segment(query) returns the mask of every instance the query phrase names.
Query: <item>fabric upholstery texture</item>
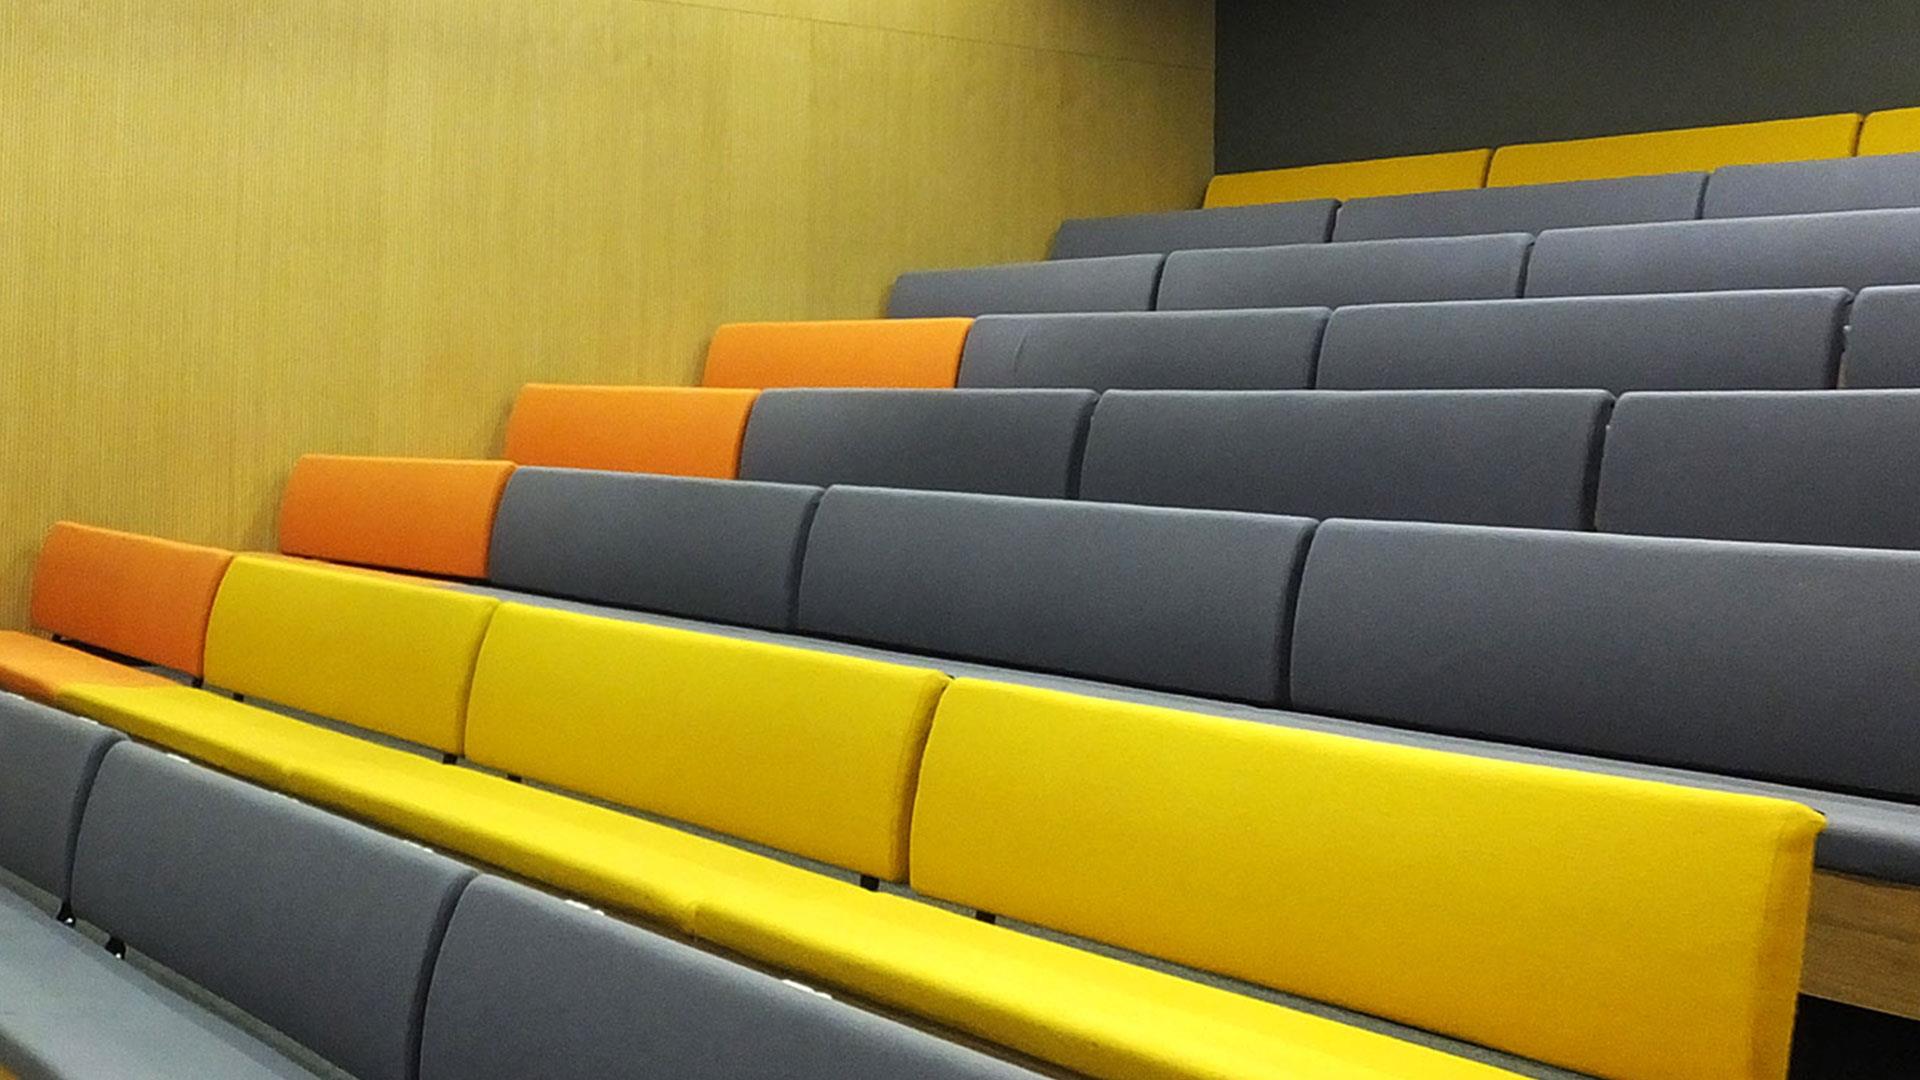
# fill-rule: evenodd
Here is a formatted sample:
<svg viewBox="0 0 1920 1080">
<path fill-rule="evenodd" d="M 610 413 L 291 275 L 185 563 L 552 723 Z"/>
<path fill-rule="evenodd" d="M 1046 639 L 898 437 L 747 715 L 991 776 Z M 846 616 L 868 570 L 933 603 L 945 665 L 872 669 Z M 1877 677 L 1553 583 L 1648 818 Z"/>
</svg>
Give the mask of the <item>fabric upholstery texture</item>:
<svg viewBox="0 0 1920 1080">
<path fill-rule="evenodd" d="M 1842 286 L 1857 291 L 1872 285 L 1920 283 L 1920 208 L 1822 214 L 1723 219 L 1548 231 L 1538 238 L 1527 280 L 1527 296 L 1549 296 Z"/>
<path fill-rule="evenodd" d="M 893 318 L 928 318 L 1010 313 L 1111 311 L 1151 311 L 1165 258 L 1157 253 L 903 273 L 895 282 L 889 299 L 888 315 Z"/>
<path fill-rule="evenodd" d="M 1847 390 L 1843 391 L 1668 394 L 1631 394 L 1621 399 L 1610 430 L 1599 492 L 1598 525 L 1603 531 L 1876 548 L 1920 548 L 1920 390 Z"/>
<path fill-rule="evenodd" d="M 671 1077 L 680 1080 L 1009 1080 L 1032 1073 L 686 946 L 495 878 L 481 878 L 461 897 L 436 966 L 422 1050 L 421 1080 L 599 1080 L 619 1076 Z"/>
<path fill-rule="evenodd" d="M 1097 398 L 1091 391 L 1066 389 L 866 390 L 769 390 L 755 407 L 741 455 L 742 479 L 812 485 L 848 484 L 1061 498 L 1073 495 L 1087 424 Z"/>
<path fill-rule="evenodd" d="M 1329 239 L 1338 202 L 1330 198 L 1300 201 L 1099 218 L 1070 219 L 1060 224 L 1049 253 L 1052 260 L 1150 253 L 1168 253 L 1175 250 L 1324 242 Z"/>
<path fill-rule="evenodd" d="M 963 318 L 908 319 L 726 324 L 717 329 L 707 352 L 703 386 L 753 388 L 854 386 L 916 388 L 952 387 L 971 320 Z"/>
<path fill-rule="evenodd" d="M 1169 255 L 1157 305 L 1162 310 L 1311 306 L 1338 307 L 1349 304 L 1512 297 L 1520 295 L 1532 238 L 1524 234 L 1497 234 L 1488 236 L 1432 238 L 1182 252 Z"/>
<path fill-rule="evenodd" d="M 1863 125 L 1859 142 L 1858 153 L 1863 156 L 1920 152 L 1920 107 L 1876 111 L 1868 115 Z"/>
<path fill-rule="evenodd" d="M 0 631 L 0 690 L 21 695 L 41 702 L 51 702 L 67 687 L 82 683 L 145 686 L 168 686 L 172 683 L 162 676 L 30 634 L 16 631 Z"/>
<path fill-rule="evenodd" d="M 1920 802 L 1920 777 L 1908 766 L 1916 745 L 1909 704 L 1920 689 L 1920 671 L 1905 660 L 1920 648 L 1920 626 L 1910 617 L 1920 594 L 1920 553 L 1403 523 L 1339 521 L 1320 525 L 1304 573 L 1293 638 L 1291 702 L 1298 709 L 1562 750 Z"/>
<path fill-rule="evenodd" d="M 1857 113 L 1830 115 L 1502 146 L 1494 152 L 1487 176 L 1487 187 L 1496 187 L 1714 169 L 1735 165 L 1853 156 L 1863 120 Z"/>
<path fill-rule="evenodd" d="M 1485 391 L 1271 392 L 1115 391 L 1102 396 L 1089 433 L 1080 496 L 1089 500 L 1249 511 L 1314 518 L 1347 517 L 1424 520 L 1563 529 L 1591 528 L 1591 492 L 1613 399 L 1601 390 L 1491 390 Z"/>
<path fill-rule="evenodd" d="M 803 571 L 798 626 L 809 633 L 960 657 L 1244 700 L 1275 701 L 1283 685 L 1287 623 L 1297 566 L 1313 526 L 1310 521 L 1261 515 L 836 486 L 822 498 Z"/>
<path fill-rule="evenodd" d="M 524 465 L 728 478 L 736 475 L 741 439 L 758 390 L 704 387 L 526 385 L 516 399 L 507 427 L 506 458 Z"/>
<path fill-rule="evenodd" d="M 358 457 L 308 454 L 297 460 L 281 500 L 278 523 L 279 550 L 285 554 L 452 577 L 477 578 L 485 576 L 488 545 L 494 512 L 513 466 L 510 462 Z"/>
<path fill-rule="evenodd" d="M 1482 187 L 1492 150 L 1479 149 L 1216 175 L 1208 185 L 1203 204 L 1209 208 L 1327 198 L 1347 200 L 1431 191 Z"/>
<path fill-rule="evenodd" d="M 1595 387 L 1618 393 L 1640 390 L 1825 389 L 1835 386 L 1849 293 L 1837 288 L 1587 297 L 1358 306 L 1340 309 L 1330 322 L 1320 354 L 1317 386 L 1340 390 Z"/>
<path fill-rule="evenodd" d="M 505 587 L 772 628 L 789 627 L 797 599 L 801 554 L 821 489 L 799 485 L 522 467 L 510 481 L 496 517 L 489 580 Z"/>
<path fill-rule="evenodd" d="M 186 544 L 61 521 L 50 528 L 34 567 L 31 607 L 32 623 L 41 629 L 120 654 L 194 675 L 201 674 L 202 648 L 208 614 L 232 553 L 221 549 Z"/>
<path fill-rule="evenodd" d="M 100 725 L 15 696 L 0 694 L 0 761 L 7 765 L 0 769 L 0 866 L 54 897 L 66 897 L 71 863 L 85 800 L 103 756 L 121 736 Z"/>
<path fill-rule="evenodd" d="M 212 684 L 454 754 L 460 752 L 467 696 L 475 658 L 497 603 L 491 599 L 370 574 L 256 556 L 235 558 L 214 606 L 207 637 L 207 681 Z"/>
<path fill-rule="evenodd" d="M 417 1074 L 415 1057 L 430 965 L 457 896 L 474 871 L 412 845 L 145 747 L 123 743 L 107 752 L 88 801 L 72 878 L 75 912 L 164 965 L 251 1014 L 354 1075 L 369 1080 L 406 1080 Z"/>
<path fill-rule="evenodd" d="M 1707 187 L 1703 217 L 1715 218 L 1830 212 L 1920 206 L 1920 153 L 1734 167 L 1718 170 Z"/>
<path fill-rule="evenodd" d="M 967 344 L 959 381 L 963 388 L 1063 387 L 1104 391 L 1110 389 L 1304 389 L 1313 386 L 1316 359 L 1329 312 L 1323 307 L 1215 311 L 987 316 L 977 320 Z"/>
<path fill-rule="evenodd" d="M 1861 291 L 1853 305 L 1841 384 L 1850 388 L 1920 388 L 1920 285 L 1871 288 Z"/>
<path fill-rule="evenodd" d="M 1470 235 L 1511 232 L 1536 233 L 1551 228 L 1697 219 L 1708 176 L 1702 171 L 1651 176 L 1426 193 L 1353 200 L 1341 206 L 1332 237 L 1336 242 L 1413 237 Z"/>
</svg>

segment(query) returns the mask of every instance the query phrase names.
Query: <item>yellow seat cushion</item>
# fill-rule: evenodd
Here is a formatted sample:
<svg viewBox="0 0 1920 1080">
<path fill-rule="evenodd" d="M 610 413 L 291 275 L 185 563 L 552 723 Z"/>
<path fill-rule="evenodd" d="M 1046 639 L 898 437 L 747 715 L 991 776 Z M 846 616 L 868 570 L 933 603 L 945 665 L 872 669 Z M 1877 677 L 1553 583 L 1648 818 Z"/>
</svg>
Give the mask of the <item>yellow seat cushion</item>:
<svg viewBox="0 0 1920 1080">
<path fill-rule="evenodd" d="M 1473 757 L 963 678 L 944 695 L 923 761 L 913 826 L 911 882 L 918 892 L 1585 1072 L 1612 1077 L 1747 1080 L 1784 1076 L 1820 815 L 1793 803 Z"/>
<path fill-rule="evenodd" d="M 302 757 L 363 746 L 373 750 L 398 753 L 322 727 L 210 692 L 172 684 L 162 688 L 80 684 L 66 688 L 57 698 L 58 706 L 231 773 L 283 790 L 290 763 Z"/>
<path fill-rule="evenodd" d="M 126 686 L 166 687 L 176 685 L 164 677 L 30 634 L 17 631 L 0 631 L 0 688 L 42 702 L 54 702 L 62 690 L 77 684 L 100 684 Z"/>
<path fill-rule="evenodd" d="M 1469 150 L 1216 175 L 1208 186 L 1203 205 L 1208 208 L 1315 199 L 1352 199 L 1482 187 L 1492 150 Z"/>
<path fill-rule="evenodd" d="M 479 764 L 878 877 L 904 879 L 908 825 L 919 754 L 947 677 L 932 670 L 508 603 L 497 612 L 478 661 L 468 716 L 467 757 Z"/>
<path fill-rule="evenodd" d="M 1717 169 L 1726 166 L 1853 156 L 1861 127 L 1860 115 L 1842 114 L 1504 146 L 1495 151 L 1487 178 L 1488 187 L 1549 183 Z"/>
<path fill-rule="evenodd" d="M 1858 153 L 1862 156 L 1920 152 L 1920 107 L 1876 111 L 1867 116 L 1861 131 Z"/>
<path fill-rule="evenodd" d="M 833 883 L 797 896 L 739 888 L 704 903 L 694 922 L 695 935 L 750 957 L 1090 1076 L 1120 1080 L 1487 1080 L 1514 1074 L 1331 1020 L 954 914 L 920 902 Z"/>
<path fill-rule="evenodd" d="M 449 753 L 460 753 L 474 661 L 498 601 L 492 598 L 297 560 L 244 555 L 234 558 L 216 598 L 208 625 L 205 669 L 208 683 Z"/>
</svg>

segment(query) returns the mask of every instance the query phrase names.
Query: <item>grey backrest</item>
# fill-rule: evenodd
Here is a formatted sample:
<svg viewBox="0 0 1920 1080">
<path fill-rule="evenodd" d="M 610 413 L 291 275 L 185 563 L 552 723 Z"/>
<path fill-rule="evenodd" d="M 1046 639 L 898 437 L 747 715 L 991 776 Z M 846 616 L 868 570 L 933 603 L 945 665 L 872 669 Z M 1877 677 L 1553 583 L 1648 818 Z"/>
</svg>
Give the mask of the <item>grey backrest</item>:
<svg viewBox="0 0 1920 1080">
<path fill-rule="evenodd" d="M 1423 520 L 1568 529 L 1590 529 L 1592 492 L 1612 397 L 1601 390 L 1493 390 L 1489 391 L 1273 392 L 1116 391 L 1103 396 L 1090 431 L 1081 485 L 1083 499 L 1289 514 L 1313 518 L 1352 517 Z"/>
<path fill-rule="evenodd" d="M 1813 544 L 1920 549 L 1920 390 L 1847 390 L 1819 392 L 1628 394 L 1620 400 L 1607 441 L 1598 506 L 1598 527 L 1605 531 Z"/>
<path fill-rule="evenodd" d="M 80 826 L 82 810 L 103 756 L 122 736 L 98 724 L 10 694 L 0 693 L 0 867 L 61 901 L 67 897 L 74 847 Z"/>
<path fill-rule="evenodd" d="M 1527 283 L 1528 296 L 1549 296 L 1807 287 L 1843 287 L 1856 290 L 1876 284 L 1920 283 L 1920 210 L 1874 210 L 1845 213 L 1741 218 L 1547 231 L 1537 241 Z"/>
<path fill-rule="evenodd" d="M 1348 201 L 1340 207 L 1332 238 L 1341 241 L 1517 232 L 1538 233 L 1546 229 L 1698 218 L 1706 173 L 1674 174 L 1373 197 Z"/>
<path fill-rule="evenodd" d="M 934 390 L 838 389 L 830 390 L 769 390 L 755 403 L 741 451 L 740 478 L 825 485 L 838 484 L 967 491 L 1060 498 L 1073 494 L 1087 423 L 1098 395 L 1082 390 Z"/>
<path fill-rule="evenodd" d="M 899 276 L 892 289 L 888 310 L 889 317 L 974 316 L 992 313 L 1070 312 L 1083 311 L 1141 311 L 1152 309 L 1165 256 L 1145 254 L 942 270 L 908 272 Z"/>
<path fill-rule="evenodd" d="M 1519 296 L 1532 237 L 1524 234 L 1500 234 L 1488 236 L 1416 239 L 1177 252 L 1168 257 L 1157 305 L 1162 310 L 1308 306 L 1337 307 L 1348 304 Z"/>
<path fill-rule="evenodd" d="M 397 1080 L 414 1076 L 428 977 L 454 902 L 474 873 L 449 859 L 282 796 L 130 742 L 111 748 L 99 769 L 83 821 L 74 869 L 72 904 L 77 914 L 219 997 L 243 1009 L 361 1080 Z"/>
<path fill-rule="evenodd" d="M 923 1077 L 929 1080 L 1008 1080 L 1034 1074 L 764 974 L 498 878 L 482 877 L 465 892 L 455 912 L 434 974 L 422 1045 L 421 1080 L 608 1080 L 619 1077 L 701 1080 L 866 1080 Z"/>
<path fill-rule="evenodd" d="M 1314 523 L 1303 519 L 1223 512 L 836 487 L 823 498 L 804 571 L 799 622 L 805 632 L 948 656 L 1247 701 L 1274 702 L 1282 690 L 1287 624 L 1297 566 Z"/>
<path fill-rule="evenodd" d="M 1292 662 L 1292 699 L 1297 708 L 1447 733 L 1913 800 L 1920 797 L 1920 731 L 1912 707 L 1920 693 L 1920 553 L 1408 523 L 1334 521 L 1319 528 L 1301 583 Z"/>
<path fill-rule="evenodd" d="M 1100 391 L 1111 389 L 1300 389 L 1312 387 L 1317 354 L 1329 313 L 1324 307 L 1213 311 L 985 316 L 975 322 L 968 337 L 958 379 L 961 388 L 1014 387 L 1077 387 Z"/>
<path fill-rule="evenodd" d="M 1145 253 L 1165 254 L 1178 250 L 1326 242 L 1332 229 L 1338 201 L 1331 199 L 1312 200 L 1097 218 L 1064 220 L 1053 239 L 1051 259 L 1069 259 Z"/>
<path fill-rule="evenodd" d="M 1850 388 L 1920 388 L 1920 285 L 1870 288 L 1862 291 L 1854 302 L 1848 335 L 1841 383 Z"/>
<path fill-rule="evenodd" d="M 1330 321 L 1318 364 L 1317 385 L 1323 389 L 1512 388 L 1595 387 L 1618 393 L 1646 389 L 1821 389 L 1834 387 L 1849 296 L 1844 288 L 1555 298 L 1342 307 Z"/>
<path fill-rule="evenodd" d="M 1920 153 L 1722 167 L 1714 173 L 1707 186 L 1704 210 L 1705 217 L 1718 218 L 1920 207 Z"/>
<path fill-rule="evenodd" d="M 496 513 L 489 558 L 489 582 L 504 587 L 619 606 L 774 629 L 790 628 L 806 534 L 821 491 L 818 487 L 643 474 L 523 467 L 512 475 Z"/>
</svg>

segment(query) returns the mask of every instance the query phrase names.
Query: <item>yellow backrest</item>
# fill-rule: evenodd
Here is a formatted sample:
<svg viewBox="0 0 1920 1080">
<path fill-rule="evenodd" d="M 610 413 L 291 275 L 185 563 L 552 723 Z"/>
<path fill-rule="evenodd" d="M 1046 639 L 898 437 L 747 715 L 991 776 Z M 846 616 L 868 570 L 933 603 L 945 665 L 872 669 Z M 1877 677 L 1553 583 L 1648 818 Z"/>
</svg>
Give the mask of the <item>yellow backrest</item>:
<svg viewBox="0 0 1920 1080">
<path fill-rule="evenodd" d="M 1325 198 L 1346 199 L 1481 187 L 1483 183 L 1491 150 L 1471 150 L 1216 175 L 1209 184 L 1203 204 L 1207 208 Z"/>
<path fill-rule="evenodd" d="M 1920 107 L 1877 111 L 1867 116 L 1861 130 L 1858 153 L 1862 156 L 1920 152 Z"/>
<path fill-rule="evenodd" d="M 205 669 L 208 683 L 447 752 L 460 753 L 467 697 L 476 656 L 498 600 L 431 585 L 417 585 L 389 576 L 276 558 L 244 555 L 233 559 L 215 600 L 207 631 Z"/>
<path fill-rule="evenodd" d="M 886 879 L 902 880 L 914 777 L 934 707 L 948 679 L 935 671 L 508 603 L 500 608 L 481 653 L 470 706 L 467 753 L 479 764 Z"/>
<path fill-rule="evenodd" d="M 1777 1080 L 1784 1077 L 1819 816 L 1797 804 L 1456 755 L 961 678 L 943 696 L 923 763 L 912 834 L 911 883 L 922 893 L 1618 1080 Z"/>
<path fill-rule="evenodd" d="M 1712 170 L 1722 166 L 1845 157 L 1853 155 L 1863 119 L 1856 113 L 1661 131 L 1561 141 L 1502 146 L 1494 152 L 1486 186 L 1493 187 Z"/>
</svg>

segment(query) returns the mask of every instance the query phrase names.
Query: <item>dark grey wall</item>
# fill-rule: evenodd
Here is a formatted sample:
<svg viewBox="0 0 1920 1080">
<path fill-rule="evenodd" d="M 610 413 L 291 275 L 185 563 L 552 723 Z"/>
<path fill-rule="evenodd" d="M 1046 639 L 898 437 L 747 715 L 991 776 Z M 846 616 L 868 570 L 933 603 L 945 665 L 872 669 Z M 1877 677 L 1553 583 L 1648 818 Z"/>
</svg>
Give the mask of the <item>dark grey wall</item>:
<svg viewBox="0 0 1920 1080">
<path fill-rule="evenodd" d="M 1299 0 L 1218 0 L 1216 162 L 1224 172 L 1531 141 L 1920 104 L 1920 0 Z"/>
</svg>

